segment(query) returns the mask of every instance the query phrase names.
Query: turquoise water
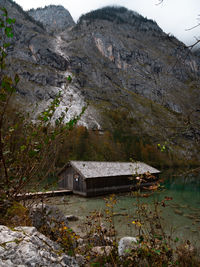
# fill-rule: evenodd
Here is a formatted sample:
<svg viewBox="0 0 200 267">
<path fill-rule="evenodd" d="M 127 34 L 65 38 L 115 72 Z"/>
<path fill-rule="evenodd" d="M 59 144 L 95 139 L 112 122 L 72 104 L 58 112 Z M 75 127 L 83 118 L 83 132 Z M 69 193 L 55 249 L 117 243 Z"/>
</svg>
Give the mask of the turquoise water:
<svg viewBox="0 0 200 267">
<path fill-rule="evenodd" d="M 178 237 L 180 239 L 188 239 L 194 243 L 200 244 L 200 177 L 200 173 L 191 175 L 191 174 L 179 176 L 172 176 L 168 173 L 163 173 L 161 178 L 164 180 L 162 184 L 165 189 L 161 191 L 153 193 L 147 198 L 145 197 L 140 197 L 139 200 L 142 203 L 147 203 L 149 207 L 153 207 L 153 202 L 162 200 L 166 197 L 170 197 L 173 199 L 166 202 L 166 206 L 160 210 L 163 219 L 162 222 L 164 228 L 168 233 L 172 231 L 174 237 Z M 105 208 L 105 202 L 104 200 L 105 196 L 93 198 L 85 198 L 73 195 L 71 196 L 59 197 L 48 200 L 51 203 L 58 206 L 65 214 L 71 214 L 79 216 L 80 220 L 71 224 L 76 229 L 82 229 L 84 232 L 84 223 L 88 214 L 95 210 L 103 212 Z M 132 236 L 136 235 L 136 231 L 132 222 L 136 217 L 136 206 L 135 206 L 137 199 L 133 194 L 128 193 L 126 194 L 120 194 L 116 195 L 117 203 L 114 208 L 115 215 L 114 219 L 118 237 L 127 236 Z M 150 192 L 141 192 L 148 195 Z"/>
</svg>

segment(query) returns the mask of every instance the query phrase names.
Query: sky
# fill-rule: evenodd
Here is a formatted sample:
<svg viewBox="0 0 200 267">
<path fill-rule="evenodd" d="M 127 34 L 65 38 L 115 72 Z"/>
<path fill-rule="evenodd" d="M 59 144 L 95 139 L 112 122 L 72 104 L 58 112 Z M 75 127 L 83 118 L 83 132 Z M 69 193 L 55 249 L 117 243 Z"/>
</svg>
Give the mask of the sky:
<svg viewBox="0 0 200 267">
<path fill-rule="evenodd" d="M 33 8 L 43 7 L 50 4 L 55 5 L 61 5 L 65 7 L 70 13 L 75 21 L 83 14 L 95 9 L 100 8 L 104 6 L 111 5 L 116 5 L 123 6 L 131 10 L 137 11 L 140 14 L 149 19 L 154 19 L 163 30 L 165 32 L 173 35 L 183 42 L 187 45 L 193 44 L 195 42 L 196 38 L 200 38 L 200 26 L 195 28 L 191 30 L 186 30 L 191 28 L 200 23 L 200 0 L 165 0 L 160 4 L 158 4 L 160 0 L 14 0 L 25 10 Z"/>
</svg>

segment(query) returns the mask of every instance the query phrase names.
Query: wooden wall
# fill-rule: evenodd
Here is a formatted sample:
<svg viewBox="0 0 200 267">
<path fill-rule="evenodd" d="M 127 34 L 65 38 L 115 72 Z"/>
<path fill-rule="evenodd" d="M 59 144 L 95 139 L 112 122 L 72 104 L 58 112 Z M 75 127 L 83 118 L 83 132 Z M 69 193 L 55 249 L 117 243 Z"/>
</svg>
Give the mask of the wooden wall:
<svg viewBox="0 0 200 267">
<path fill-rule="evenodd" d="M 58 182 L 59 188 L 63 188 L 71 190 L 73 190 L 73 180 L 74 172 L 75 172 L 73 168 L 71 167 L 67 167 L 69 168 L 64 169 L 59 176 L 60 176 L 59 183 Z"/>
<path fill-rule="evenodd" d="M 82 192 L 83 195 L 84 195 L 83 193 L 86 192 L 86 185 L 85 181 L 83 177 L 77 173 L 74 174 L 73 185 L 73 192 L 76 193 Z"/>
<path fill-rule="evenodd" d="M 62 171 L 59 176 L 60 177 L 59 182 L 59 188 L 63 188 L 71 190 L 73 190 L 74 193 L 82 193 L 82 195 L 86 195 L 83 193 L 86 192 L 86 184 L 84 179 L 71 167 L 68 167 Z"/>
<path fill-rule="evenodd" d="M 113 177 L 103 177 L 87 179 L 86 182 L 86 192 L 87 196 L 93 196 L 102 195 L 107 193 L 116 192 L 125 192 L 131 190 L 132 186 L 134 186 L 134 181 L 132 181 L 128 178 L 131 176 L 117 176 Z"/>
</svg>

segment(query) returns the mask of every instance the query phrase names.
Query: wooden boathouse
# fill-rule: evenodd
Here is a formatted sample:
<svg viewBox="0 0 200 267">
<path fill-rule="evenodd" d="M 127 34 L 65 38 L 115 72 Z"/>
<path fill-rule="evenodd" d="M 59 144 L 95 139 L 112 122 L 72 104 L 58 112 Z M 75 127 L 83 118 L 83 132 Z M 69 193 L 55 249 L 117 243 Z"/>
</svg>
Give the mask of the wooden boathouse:
<svg viewBox="0 0 200 267">
<path fill-rule="evenodd" d="M 84 196 L 95 196 L 107 194 L 109 193 L 124 192 L 132 190 L 137 186 L 137 176 L 142 175 L 143 177 L 148 176 L 144 183 L 141 184 L 144 186 L 148 186 L 155 182 L 158 178 L 160 171 L 144 163 L 140 162 L 107 162 L 85 161 L 71 161 L 58 173 L 59 179 L 59 188 L 65 189 L 72 190 L 74 194 L 78 194 Z"/>
</svg>

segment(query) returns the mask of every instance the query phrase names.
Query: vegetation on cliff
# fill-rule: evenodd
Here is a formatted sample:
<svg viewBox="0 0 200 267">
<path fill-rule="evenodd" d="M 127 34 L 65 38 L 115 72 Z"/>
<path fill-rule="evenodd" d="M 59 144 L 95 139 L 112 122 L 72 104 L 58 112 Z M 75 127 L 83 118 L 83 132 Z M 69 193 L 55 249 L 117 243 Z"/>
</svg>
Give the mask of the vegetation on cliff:
<svg viewBox="0 0 200 267">
<path fill-rule="evenodd" d="M 84 20 L 90 23 L 94 22 L 96 20 L 105 20 L 119 24 L 129 24 L 139 29 L 142 24 L 146 24 L 150 31 L 151 30 L 153 25 L 154 30 L 161 31 L 161 30 L 156 23 L 152 20 L 150 20 L 142 16 L 136 12 L 128 10 L 127 8 L 118 6 L 107 6 L 90 12 L 86 14 L 81 16 L 78 21 L 78 25 L 81 24 Z"/>
</svg>

